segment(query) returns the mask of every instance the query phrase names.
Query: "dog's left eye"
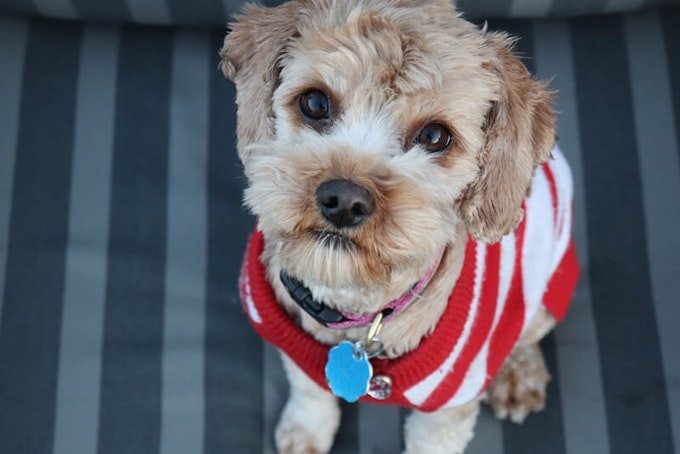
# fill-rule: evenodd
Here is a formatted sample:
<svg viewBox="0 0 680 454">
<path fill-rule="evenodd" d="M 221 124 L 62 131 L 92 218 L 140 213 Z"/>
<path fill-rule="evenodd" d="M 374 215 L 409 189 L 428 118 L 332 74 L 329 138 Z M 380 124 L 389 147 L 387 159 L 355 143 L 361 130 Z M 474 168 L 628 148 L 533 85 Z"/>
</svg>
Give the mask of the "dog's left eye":
<svg viewBox="0 0 680 454">
<path fill-rule="evenodd" d="M 328 119 L 330 115 L 330 101 L 327 95 L 323 92 L 319 90 L 310 90 L 301 95 L 299 99 L 299 109 L 303 116 L 308 120 L 317 121 Z"/>
<path fill-rule="evenodd" d="M 425 148 L 425 150 L 432 153 L 444 151 L 451 145 L 452 139 L 451 133 L 447 127 L 439 123 L 430 123 L 422 129 L 416 138 L 416 142 Z"/>
</svg>

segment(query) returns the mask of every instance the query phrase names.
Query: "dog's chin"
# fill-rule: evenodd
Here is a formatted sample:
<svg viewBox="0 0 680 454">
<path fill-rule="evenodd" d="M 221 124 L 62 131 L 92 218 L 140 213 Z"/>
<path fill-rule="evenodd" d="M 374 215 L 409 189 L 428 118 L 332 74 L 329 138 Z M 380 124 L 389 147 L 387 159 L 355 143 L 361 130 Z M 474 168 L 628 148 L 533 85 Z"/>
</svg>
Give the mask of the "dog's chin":
<svg viewBox="0 0 680 454">
<path fill-rule="evenodd" d="M 392 266 L 374 249 L 369 250 L 355 239 L 337 232 L 323 229 L 311 229 L 301 234 L 283 239 L 280 243 L 279 256 L 279 264 L 290 274 L 310 285 L 339 289 L 372 289 L 389 284 L 392 271 Z"/>
</svg>

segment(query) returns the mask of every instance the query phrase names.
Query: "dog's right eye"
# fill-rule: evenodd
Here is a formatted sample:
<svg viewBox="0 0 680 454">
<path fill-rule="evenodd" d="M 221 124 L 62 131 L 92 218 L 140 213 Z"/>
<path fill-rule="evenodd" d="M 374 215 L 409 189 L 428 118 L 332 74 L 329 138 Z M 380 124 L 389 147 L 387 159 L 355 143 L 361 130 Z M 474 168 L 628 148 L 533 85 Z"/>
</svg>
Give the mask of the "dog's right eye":
<svg viewBox="0 0 680 454">
<path fill-rule="evenodd" d="M 307 119 L 311 121 L 327 120 L 330 116 L 330 101 L 327 95 L 323 92 L 319 90 L 310 90 L 301 95 L 299 99 L 299 108 L 302 115 Z"/>
</svg>

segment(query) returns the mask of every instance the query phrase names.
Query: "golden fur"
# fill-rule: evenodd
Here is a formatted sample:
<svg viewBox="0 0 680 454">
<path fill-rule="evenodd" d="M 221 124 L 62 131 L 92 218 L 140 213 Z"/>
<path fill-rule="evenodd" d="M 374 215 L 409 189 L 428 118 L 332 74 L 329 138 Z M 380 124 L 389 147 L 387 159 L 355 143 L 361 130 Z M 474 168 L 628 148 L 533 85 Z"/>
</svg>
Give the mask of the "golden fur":
<svg viewBox="0 0 680 454">
<path fill-rule="evenodd" d="M 521 205 L 536 167 L 548 159 L 555 138 L 551 96 L 544 84 L 535 80 L 512 52 L 513 40 L 503 33 L 490 33 L 462 19 L 451 2 L 444 0 L 294 0 L 273 9 L 248 4 L 232 26 L 221 52 L 221 70 L 237 85 L 238 149 L 249 182 L 244 201 L 256 216 L 267 243 L 262 258 L 278 300 L 305 330 L 329 345 L 344 339 L 358 340 L 367 334 L 364 328 L 337 331 L 322 327 L 293 303 L 277 277 L 281 267 L 302 280 L 317 298 L 336 308 L 353 313 L 372 313 L 403 293 L 446 250 L 438 271 L 417 302 L 384 327 L 385 356 L 396 357 L 412 350 L 435 327 L 461 269 L 467 234 L 483 242 L 495 242 L 516 227 L 522 217 Z M 281 452 L 326 452 L 330 447 L 340 416 L 333 397 L 323 392 L 284 357 L 293 390 L 275 437 Z M 415 414 L 405 428 L 408 452 L 433 452 L 432 441 L 444 452 L 462 452 L 472 434 L 478 401 L 460 408 L 429 415 Z M 522 419 L 531 410 L 541 408 L 547 376 L 540 355 L 528 355 L 523 348 L 521 359 L 510 361 L 492 401 L 499 415 Z M 375 199 L 375 211 L 359 226 L 340 229 L 329 225 L 320 212 L 315 197 L 316 187 L 330 179 L 348 179 L 367 189 Z M 452 132 L 453 143 L 445 153 L 429 154 L 413 140 L 424 125 L 434 122 L 443 124 Z M 331 108 L 329 121 L 311 123 L 299 114 L 298 97 L 312 88 L 328 95 Z M 538 378 L 530 391 L 539 402 L 525 405 L 508 391 L 507 382 L 522 373 L 528 356 Z M 533 328 L 528 350 L 553 323 L 549 316 L 541 314 Z M 320 241 L 318 231 L 342 235 L 343 245 Z M 311 411 L 329 422 L 322 428 L 305 423 Z M 456 423 L 457 430 L 437 430 L 436 426 Z M 440 435 L 426 434 L 428 425 Z"/>
</svg>

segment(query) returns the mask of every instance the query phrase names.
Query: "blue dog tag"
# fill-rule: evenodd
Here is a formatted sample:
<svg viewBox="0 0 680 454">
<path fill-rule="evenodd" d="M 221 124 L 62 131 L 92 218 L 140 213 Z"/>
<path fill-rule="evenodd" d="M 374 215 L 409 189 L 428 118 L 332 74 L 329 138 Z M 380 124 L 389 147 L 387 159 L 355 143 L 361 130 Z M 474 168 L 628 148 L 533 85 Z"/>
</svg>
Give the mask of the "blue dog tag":
<svg viewBox="0 0 680 454">
<path fill-rule="evenodd" d="M 373 374 L 373 370 L 365 350 L 360 345 L 356 345 L 350 342 L 344 341 L 338 345 L 330 349 L 325 369 L 325 373 L 328 384 L 333 394 L 344 399 L 348 402 L 355 402 L 361 397 L 367 394 L 369 389 L 370 380 Z"/>
</svg>

